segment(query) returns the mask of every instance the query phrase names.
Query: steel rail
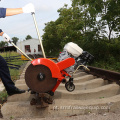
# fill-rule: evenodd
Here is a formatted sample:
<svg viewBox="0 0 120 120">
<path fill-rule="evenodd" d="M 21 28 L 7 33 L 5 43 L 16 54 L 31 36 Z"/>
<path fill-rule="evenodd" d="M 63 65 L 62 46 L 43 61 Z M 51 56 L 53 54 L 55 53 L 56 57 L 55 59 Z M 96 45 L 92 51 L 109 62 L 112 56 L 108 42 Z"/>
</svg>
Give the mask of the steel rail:
<svg viewBox="0 0 120 120">
<path fill-rule="evenodd" d="M 108 70 L 103 69 L 90 66 L 87 67 L 91 70 L 87 73 L 89 73 L 96 76 L 103 78 L 104 80 L 108 80 L 112 82 L 115 82 L 120 85 L 120 73 L 118 72 L 116 72 Z"/>
</svg>

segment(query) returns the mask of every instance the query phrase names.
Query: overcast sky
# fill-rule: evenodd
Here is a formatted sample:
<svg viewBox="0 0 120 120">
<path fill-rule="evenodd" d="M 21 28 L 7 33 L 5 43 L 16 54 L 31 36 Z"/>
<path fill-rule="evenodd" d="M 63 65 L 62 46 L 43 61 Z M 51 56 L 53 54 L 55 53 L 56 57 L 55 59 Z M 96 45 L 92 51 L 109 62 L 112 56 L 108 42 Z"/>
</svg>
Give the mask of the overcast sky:
<svg viewBox="0 0 120 120">
<path fill-rule="evenodd" d="M 41 35 L 43 35 L 44 24 L 51 21 L 55 21 L 59 16 L 59 14 L 57 12 L 58 9 L 64 6 L 64 4 L 68 4 L 68 7 L 72 6 L 71 5 L 71 0 L 1 0 L 0 3 L 0 7 L 9 8 L 19 8 L 24 6 L 29 3 L 33 3 L 35 7 L 35 11 L 36 9 L 35 15 L 37 22 L 40 34 Z M 32 36 L 34 38 L 38 38 L 37 35 L 33 19 L 31 14 L 20 14 L 18 15 L 12 16 L 0 19 L 0 29 L 1 29 L 6 33 L 12 38 L 13 37 L 17 37 L 21 40 L 25 39 L 25 38 L 28 34 Z M 0 36 L 0 40 L 3 40 L 2 36 L 1 38 Z"/>
</svg>

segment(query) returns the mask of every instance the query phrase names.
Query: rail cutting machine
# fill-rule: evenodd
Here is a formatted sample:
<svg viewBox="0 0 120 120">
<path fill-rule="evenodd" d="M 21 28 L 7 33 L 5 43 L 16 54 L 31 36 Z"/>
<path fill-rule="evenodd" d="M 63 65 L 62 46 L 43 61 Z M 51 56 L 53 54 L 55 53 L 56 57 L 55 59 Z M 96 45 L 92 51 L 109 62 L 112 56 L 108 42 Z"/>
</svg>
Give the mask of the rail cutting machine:
<svg viewBox="0 0 120 120">
<path fill-rule="evenodd" d="M 73 75 L 78 68 L 80 67 L 84 67 L 84 69 L 88 70 L 87 66 L 85 65 L 93 59 L 93 56 L 89 53 L 84 51 L 76 44 L 72 42 L 71 42 L 67 44 L 66 44 L 63 50 L 59 55 L 58 59 L 57 60 L 58 62 L 56 63 L 51 60 L 44 58 L 39 58 L 32 61 L 31 60 L 31 64 L 28 67 L 25 74 L 25 79 L 26 83 L 30 89 L 38 93 L 46 93 L 46 92 L 50 94 L 51 95 L 53 95 L 55 91 L 61 82 L 65 82 L 65 86 L 67 90 L 71 92 L 72 91 L 75 89 L 75 85 L 73 83 Z M 66 77 L 69 77 L 69 81 L 67 81 Z"/>
<path fill-rule="evenodd" d="M 31 105 L 32 104 L 40 103 L 40 107 L 45 107 L 46 105 L 44 104 L 48 103 L 52 103 L 50 96 L 53 96 L 56 90 L 61 82 L 65 83 L 65 86 L 68 91 L 72 92 L 75 88 L 75 86 L 73 82 L 73 74 L 81 67 L 86 70 L 88 70 L 87 66 L 85 65 L 93 59 L 93 56 L 89 53 L 87 51 L 83 51 L 78 45 L 72 42 L 67 43 L 64 47 L 62 52 L 59 55 L 59 56 L 56 63 L 51 60 L 46 58 L 44 50 L 40 36 L 35 17 L 35 13 L 32 13 L 33 18 L 38 36 L 38 38 L 40 41 L 40 43 L 42 51 L 44 58 L 40 58 L 33 60 L 16 46 L 13 42 L 9 41 L 14 47 L 15 47 L 25 56 L 31 61 L 31 63 L 26 70 L 25 75 L 25 79 L 26 83 L 31 90 L 35 93 L 37 94 L 37 102 L 35 98 L 31 101 Z M 45 94 L 50 95 L 46 98 Z M 69 80 L 66 79 L 66 77 L 69 77 Z"/>
<path fill-rule="evenodd" d="M 54 93 L 60 84 L 61 82 L 65 84 L 65 88 L 70 92 L 72 92 L 75 88 L 75 86 L 73 82 L 74 78 L 73 77 L 74 73 L 80 68 L 84 70 L 90 71 L 89 70 L 86 65 L 93 60 L 94 57 L 89 53 L 87 51 L 83 51 L 78 45 L 72 42 L 68 42 L 64 47 L 63 50 L 59 55 L 59 56 L 56 63 L 52 60 L 45 58 L 40 58 L 32 60 L 32 59 L 28 57 L 31 61 L 31 63 L 27 68 L 25 74 L 25 80 L 27 85 L 30 89 L 32 91 L 36 94 L 37 94 L 37 96 L 34 100 L 34 98 L 30 101 L 31 105 L 36 105 L 41 108 L 42 107 L 47 107 L 48 105 L 49 104 L 53 102 L 52 95 L 53 97 Z M 25 54 L 24 54 L 24 55 L 28 56 Z M 70 79 L 67 79 L 68 78 Z"/>
</svg>

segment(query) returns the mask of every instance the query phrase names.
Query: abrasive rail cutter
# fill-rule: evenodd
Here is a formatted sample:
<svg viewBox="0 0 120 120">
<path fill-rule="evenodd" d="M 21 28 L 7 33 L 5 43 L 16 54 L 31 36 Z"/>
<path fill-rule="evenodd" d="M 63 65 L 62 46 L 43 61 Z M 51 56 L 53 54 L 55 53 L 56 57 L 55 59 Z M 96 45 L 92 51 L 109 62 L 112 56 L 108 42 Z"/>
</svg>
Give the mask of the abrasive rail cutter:
<svg viewBox="0 0 120 120">
<path fill-rule="evenodd" d="M 38 107 L 44 107 L 48 106 L 48 103 L 52 103 L 53 100 L 52 100 L 51 96 L 53 96 L 60 83 L 65 83 L 65 88 L 70 92 L 72 92 L 75 88 L 75 86 L 73 82 L 73 74 L 80 68 L 88 71 L 89 70 L 86 65 L 89 61 L 90 63 L 93 58 L 93 56 L 89 53 L 87 51 L 83 51 L 78 45 L 72 42 L 70 42 L 66 44 L 63 50 L 59 55 L 57 62 L 55 62 L 49 59 L 45 58 L 40 58 L 33 60 L 31 60 L 31 63 L 26 70 L 25 75 L 25 80 L 28 87 L 37 94 L 37 99 L 33 99 L 31 100 L 31 104 L 37 104 Z M 46 95 L 47 93 L 47 97 L 46 99 Z M 49 97 L 48 95 L 49 93 Z M 39 106 L 38 104 L 39 102 Z M 67 79 L 68 78 L 70 79 Z"/>
<path fill-rule="evenodd" d="M 75 85 L 73 83 L 73 75 L 78 68 L 79 67 L 84 67 L 87 71 L 88 69 L 85 65 L 92 60 L 93 56 L 87 52 L 83 51 L 78 45 L 72 42 L 71 42 L 67 44 L 66 44 L 63 50 L 64 51 L 60 53 L 58 58 L 57 60 L 58 62 L 56 63 L 51 60 L 50 60 L 46 58 L 39 58 L 32 61 L 31 60 L 31 64 L 28 67 L 25 74 L 25 79 L 26 83 L 30 89 L 38 93 L 44 93 L 46 92 L 50 94 L 51 95 L 53 95 L 55 91 L 61 82 L 65 82 L 65 86 L 67 90 L 71 92 L 72 91 L 75 89 Z M 66 77 L 69 77 L 69 81 L 67 81 Z"/>
<path fill-rule="evenodd" d="M 78 69 L 82 67 L 83 69 L 88 70 L 87 66 L 85 65 L 93 59 L 93 56 L 89 53 L 87 51 L 83 51 L 78 45 L 72 42 L 70 42 L 65 45 L 63 50 L 59 55 L 59 56 L 56 63 L 51 60 L 46 58 L 43 47 L 42 45 L 42 50 L 44 58 L 40 58 L 33 60 L 27 56 L 24 52 L 19 49 L 14 43 L 10 41 L 10 43 L 18 49 L 24 55 L 30 60 L 31 60 L 31 63 L 26 70 L 25 75 L 25 80 L 28 87 L 37 94 L 37 100 L 35 99 L 30 103 L 33 104 L 39 103 L 38 102 L 39 99 L 40 107 L 45 107 L 46 105 L 46 103 L 52 103 L 50 96 L 53 96 L 56 90 L 61 82 L 66 84 L 65 85 L 66 89 L 71 92 L 75 89 L 75 86 L 73 82 L 73 75 L 77 70 Z M 35 24 L 38 35 L 40 41 L 41 46 L 42 44 L 38 30 L 34 14 L 32 14 L 34 19 Z M 46 99 L 45 94 L 51 95 Z M 68 81 L 66 77 L 70 77 Z"/>
</svg>

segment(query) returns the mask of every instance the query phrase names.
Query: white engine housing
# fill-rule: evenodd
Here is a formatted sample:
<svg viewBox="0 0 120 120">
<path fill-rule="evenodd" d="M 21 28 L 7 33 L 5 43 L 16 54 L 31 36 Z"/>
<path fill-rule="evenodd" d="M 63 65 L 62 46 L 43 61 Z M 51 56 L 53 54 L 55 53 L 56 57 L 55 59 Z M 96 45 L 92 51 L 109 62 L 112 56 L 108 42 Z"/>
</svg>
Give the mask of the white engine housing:
<svg viewBox="0 0 120 120">
<path fill-rule="evenodd" d="M 77 57 L 81 55 L 83 51 L 83 49 L 81 48 L 76 44 L 72 42 L 67 43 L 64 47 L 64 51 L 65 50 L 69 53 L 73 55 L 75 57 Z"/>
</svg>

